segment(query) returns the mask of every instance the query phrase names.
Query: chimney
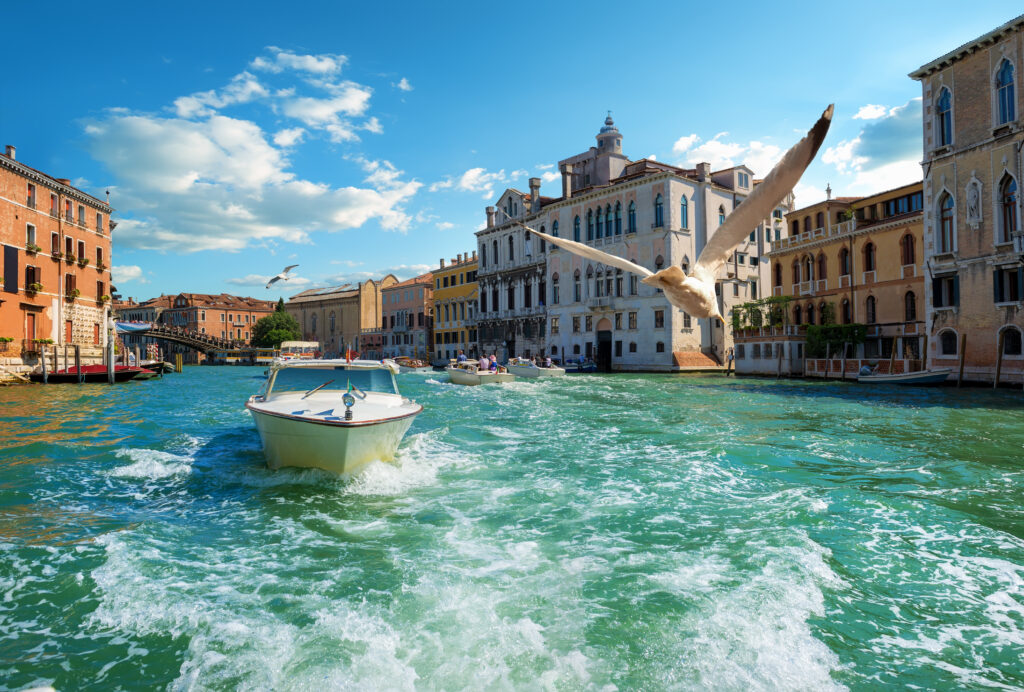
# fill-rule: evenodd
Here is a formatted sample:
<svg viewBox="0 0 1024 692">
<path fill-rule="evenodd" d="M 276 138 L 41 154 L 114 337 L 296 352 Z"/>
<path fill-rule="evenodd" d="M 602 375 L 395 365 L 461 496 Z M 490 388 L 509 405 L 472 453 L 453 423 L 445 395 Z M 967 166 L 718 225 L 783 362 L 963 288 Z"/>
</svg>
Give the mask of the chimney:
<svg viewBox="0 0 1024 692">
<path fill-rule="evenodd" d="M 562 176 L 562 195 L 565 200 L 571 198 L 572 192 L 571 175 L 572 177 L 573 168 L 572 164 L 563 164 L 560 168 Z"/>
<path fill-rule="evenodd" d="M 440 260 L 440 268 L 445 268 L 445 260 L 446 259 L 442 258 Z"/>
<path fill-rule="evenodd" d="M 475 250 L 473 251 L 472 252 L 472 260 L 475 261 L 477 260 L 477 251 Z"/>
<path fill-rule="evenodd" d="M 462 255 L 460 252 L 457 256 L 456 261 L 459 264 L 463 263 L 462 262 Z"/>
<path fill-rule="evenodd" d="M 696 169 L 697 177 L 700 182 L 705 182 L 711 178 L 711 168 L 710 163 L 703 162 L 697 164 Z"/>
<path fill-rule="evenodd" d="M 12 160 L 16 160 L 16 147 L 12 145 L 6 145 L 6 156 Z"/>
<path fill-rule="evenodd" d="M 541 208 L 540 199 L 540 190 L 541 182 L 540 178 L 529 178 L 529 184 L 531 199 L 531 213 L 535 213 L 539 212 Z"/>
<path fill-rule="evenodd" d="M 486 207 L 487 221 L 487 228 L 493 228 L 495 220 L 495 207 L 491 206 Z"/>
</svg>

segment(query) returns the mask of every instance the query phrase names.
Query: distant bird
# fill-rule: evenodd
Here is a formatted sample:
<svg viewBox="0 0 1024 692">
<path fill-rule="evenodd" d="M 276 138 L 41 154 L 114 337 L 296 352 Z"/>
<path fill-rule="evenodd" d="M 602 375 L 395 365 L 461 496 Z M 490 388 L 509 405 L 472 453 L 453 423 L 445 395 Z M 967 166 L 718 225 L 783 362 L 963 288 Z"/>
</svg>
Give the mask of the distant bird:
<svg viewBox="0 0 1024 692">
<path fill-rule="evenodd" d="M 791 191 L 815 156 L 827 133 L 833 114 L 833 105 L 830 105 L 806 136 L 790 149 L 766 177 L 711 236 L 688 277 L 678 266 L 671 266 L 656 273 L 627 260 L 574 241 L 549 235 L 523 225 L 527 230 L 575 254 L 640 275 L 643 283 L 663 290 L 671 304 L 698 318 L 713 317 L 721 320 L 715 289 L 716 277 L 740 241 L 762 222 Z"/>
<path fill-rule="evenodd" d="M 293 269 L 300 265 L 290 265 L 285 268 L 281 273 L 270 279 L 270 280 L 266 285 L 267 290 L 275 283 L 280 280 L 289 280 L 289 272 Z"/>
</svg>

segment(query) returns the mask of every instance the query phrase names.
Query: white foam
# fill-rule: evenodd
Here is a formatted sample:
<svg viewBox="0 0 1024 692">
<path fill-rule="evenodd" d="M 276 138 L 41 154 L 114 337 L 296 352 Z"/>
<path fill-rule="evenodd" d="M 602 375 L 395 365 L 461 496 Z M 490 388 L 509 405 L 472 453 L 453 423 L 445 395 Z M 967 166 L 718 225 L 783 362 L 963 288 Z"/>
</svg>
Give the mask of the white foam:
<svg viewBox="0 0 1024 692">
<path fill-rule="evenodd" d="M 130 458 L 135 463 L 107 471 L 108 476 L 126 478 L 141 478 L 153 480 L 181 474 L 192 473 L 192 459 L 189 457 L 151 449 L 123 449 L 117 451 L 117 456 Z"/>
</svg>

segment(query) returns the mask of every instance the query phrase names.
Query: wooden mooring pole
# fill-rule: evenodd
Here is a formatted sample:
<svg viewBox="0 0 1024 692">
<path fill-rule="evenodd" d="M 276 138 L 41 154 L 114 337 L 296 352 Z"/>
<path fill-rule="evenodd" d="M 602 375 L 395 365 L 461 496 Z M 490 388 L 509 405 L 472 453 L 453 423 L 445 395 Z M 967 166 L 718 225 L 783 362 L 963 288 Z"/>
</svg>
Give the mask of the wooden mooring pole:
<svg viewBox="0 0 1024 692">
<path fill-rule="evenodd" d="M 41 361 L 43 380 L 44 384 L 48 384 L 48 376 L 47 357 L 46 348 L 44 344 L 41 349 Z"/>
<path fill-rule="evenodd" d="M 59 355 L 56 343 L 54 344 L 52 349 L 54 364 L 54 372 L 56 373 L 59 369 Z"/>
<path fill-rule="evenodd" d="M 998 387 L 1000 379 L 1004 344 L 1005 330 L 999 332 L 997 343 L 997 359 L 995 376 L 993 384 L 994 389 Z"/>
<path fill-rule="evenodd" d="M 77 374 L 77 380 L 78 384 L 82 384 L 84 380 L 84 374 L 82 370 L 80 348 L 80 344 L 74 344 L 74 352 L 75 370 Z"/>
<path fill-rule="evenodd" d="M 964 370 L 967 338 L 967 334 L 965 333 L 961 335 L 960 348 L 959 369 L 957 383 L 957 387 L 960 388 L 962 383 Z"/>
</svg>

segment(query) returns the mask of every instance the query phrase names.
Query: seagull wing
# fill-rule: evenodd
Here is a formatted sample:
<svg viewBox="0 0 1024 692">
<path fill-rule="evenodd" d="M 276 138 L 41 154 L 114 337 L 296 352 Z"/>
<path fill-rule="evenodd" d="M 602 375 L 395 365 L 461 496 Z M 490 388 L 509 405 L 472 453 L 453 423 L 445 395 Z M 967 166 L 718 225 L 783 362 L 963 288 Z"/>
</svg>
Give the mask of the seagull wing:
<svg viewBox="0 0 1024 692">
<path fill-rule="evenodd" d="M 830 105 L 805 137 L 790 149 L 765 178 L 739 206 L 735 208 L 725 221 L 711 236 L 694 266 L 694 273 L 704 280 L 713 281 L 724 263 L 728 260 L 735 247 L 760 224 L 791 191 L 815 156 L 828 131 L 833 112 L 833 105 Z"/>
<path fill-rule="evenodd" d="M 519 224 L 529 232 L 542 238 L 555 245 L 563 248 L 577 255 L 646 277 L 653 275 L 651 271 L 626 259 L 604 252 L 575 241 L 552 236 L 534 229 L 523 224 Z"/>
<path fill-rule="evenodd" d="M 270 279 L 270 281 L 266 284 L 266 288 L 268 289 L 275 283 L 281 279 L 281 278 L 280 274 Z"/>
<path fill-rule="evenodd" d="M 297 265 L 290 265 L 285 268 L 282 273 L 282 274 L 287 275 L 291 270 L 295 268 L 300 265 L 295 264 Z"/>
</svg>

